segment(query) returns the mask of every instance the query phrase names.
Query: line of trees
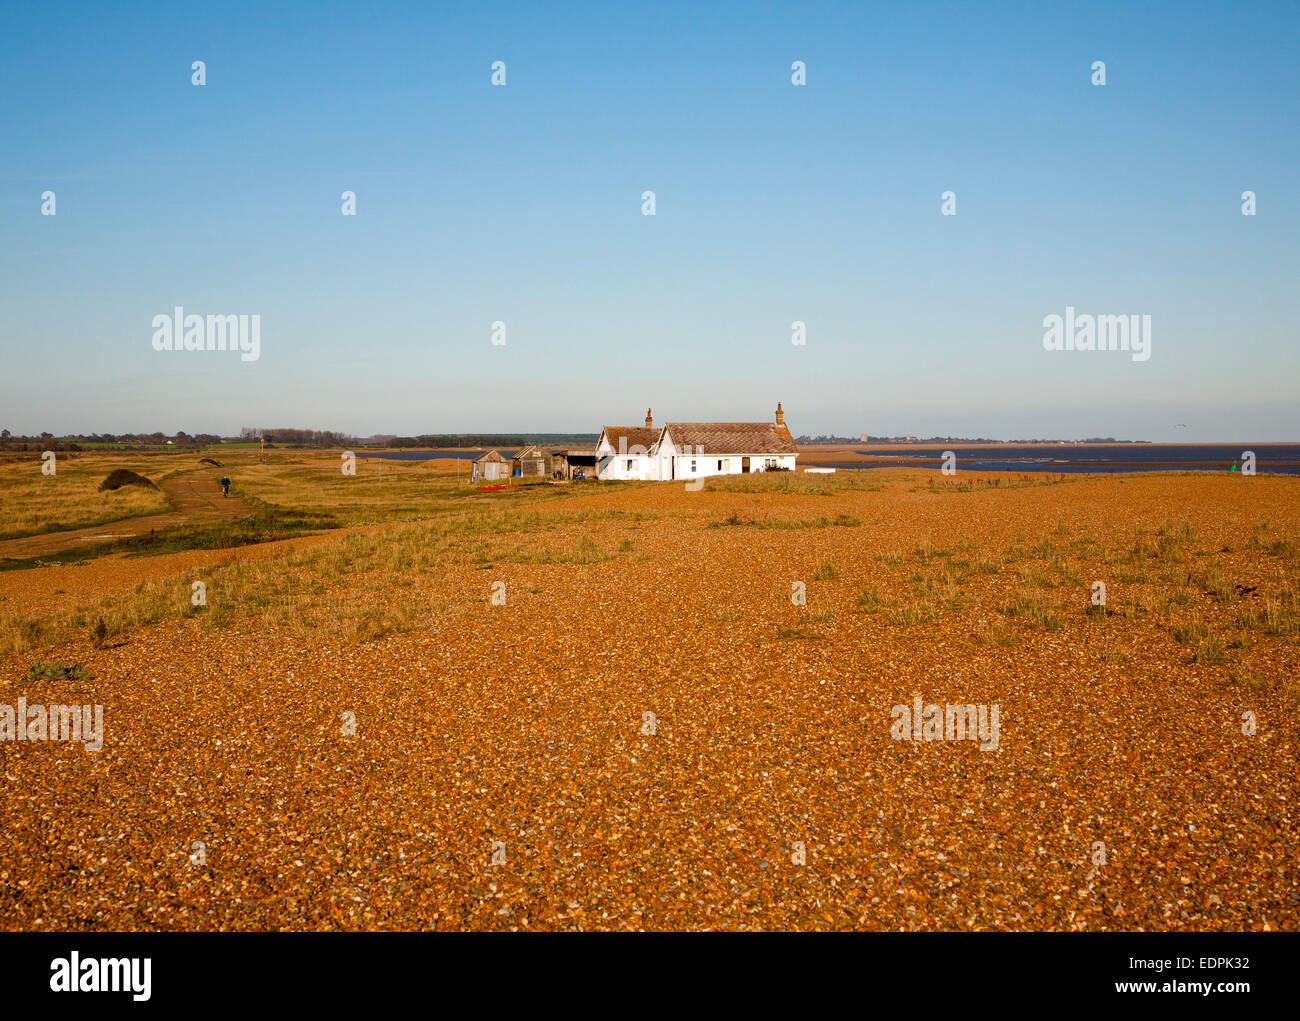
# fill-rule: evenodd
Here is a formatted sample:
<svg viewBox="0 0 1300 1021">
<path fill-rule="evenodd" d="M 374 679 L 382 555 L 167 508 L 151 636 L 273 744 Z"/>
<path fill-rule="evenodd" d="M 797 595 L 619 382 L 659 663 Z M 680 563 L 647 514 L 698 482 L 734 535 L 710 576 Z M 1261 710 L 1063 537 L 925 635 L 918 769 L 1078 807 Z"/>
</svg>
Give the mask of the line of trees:
<svg viewBox="0 0 1300 1021">
<path fill-rule="evenodd" d="M 266 447 L 344 448 L 370 446 L 395 448 L 446 447 L 456 448 L 521 447 L 533 442 L 554 447 L 595 445 L 596 434 L 541 433 L 533 434 L 427 434 L 411 437 L 380 435 L 363 438 L 339 431 L 288 427 L 266 428 L 242 427 L 237 440 L 248 444 L 264 440 Z M 228 439 L 216 434 L 179 432 L 169 435 L 162 432 L 113 434 L 103 433 L 55 435 L 47 431 L 30 435 L 13 435 L 9 429 L 0 431 L 0 449 L 74 451 L 97 447 L 139 448 L 163 446 L 196 447 L 220 444 Z"/>
<path fill-rule="evenodd" d="M 26 450 L 33 449 L 63 451 L 79 451 L 89 447 L 96 447 L 108 445 L 126 448 L 138 448 L 171 444 L 175 446 L 194 447 L 220 443 L 222 438 L 215 434 L 188 434 L 182 431 L 170 436 L 161 432 L 112 434 L 69 434 L 57 437 L 48 431 L 29 435 L 13 435 L 9 429 L 2 429 L 0 433 L 0 449 L 15 450 Z"/>
<path fill-rule="evenodd" d="M 242 427 L 239 438 L 241 442 L 256 442 L 260 439 L 264 439 L 267 446 L 328 447 L 343 447 L 360 445 L 361 441 L 356 437 L 339 431 L 303 429 L 289 427 L 265 428 Z"/>
<path fill-rule="evenodd" d="M 507 447 L 521 447 L 535 442 L 545 446 L 593 446 L 598 438 L 595 434 L 553 434 L 545 433 L 526 435 L 491 434 L 428 434 L 415 437 L 392 437 L 387 440 L 386 446 L 393 448 L 448 447 L 455 448 Z"/>
</svg>

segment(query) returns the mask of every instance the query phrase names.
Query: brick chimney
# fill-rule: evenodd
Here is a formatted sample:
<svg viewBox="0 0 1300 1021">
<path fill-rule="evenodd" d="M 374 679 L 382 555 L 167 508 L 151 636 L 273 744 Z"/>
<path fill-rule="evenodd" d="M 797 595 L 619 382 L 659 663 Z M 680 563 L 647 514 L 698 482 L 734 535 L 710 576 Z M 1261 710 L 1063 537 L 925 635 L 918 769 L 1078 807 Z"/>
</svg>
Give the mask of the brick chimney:
<svg viewBox="0 0 1300 1021">
<path fill-rule="evenodd" d="M 784 426 L 784 415 L 780 401 L 778 405 L 775 415 L 775 424 L 778 426 Z"/>
<path fill-rule="evenodd" d="M 651 409 L 648 408 L 645 423 L 645 428 L 653 428 L 653 421 L 651 413 Z"/>
</svg>

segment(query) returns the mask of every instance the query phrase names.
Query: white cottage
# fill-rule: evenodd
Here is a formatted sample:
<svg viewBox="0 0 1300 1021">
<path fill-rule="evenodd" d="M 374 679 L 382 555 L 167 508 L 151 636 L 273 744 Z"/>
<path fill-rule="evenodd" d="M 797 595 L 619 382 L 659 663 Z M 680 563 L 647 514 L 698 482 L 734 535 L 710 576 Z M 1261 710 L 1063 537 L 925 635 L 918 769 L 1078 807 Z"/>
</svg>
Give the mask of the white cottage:
<svg viewBox="0 0 1300 1021">
<path fill-rule="evenodd" d="M 596 448 L 597 478 L 604 479 L 650 481 L 659 479 L 656 455 L 661 430 L 654 429 L 652 414 L 648 408 L 644 427 L 604 426 Z"/>
<path fill-rule="evenodd" d="M 727 474 L 740 474 L 777 469 L 795 471 L 798 449 L 785 423 L 782 406 L 778 404 L 774 422 L 759 423 L 745 422 L 702 423 L 698 422 L 671 422 L 659 430 L 655 430 L 648 410 L 645 427 L 604 427 L 597 448 L 598 478 L 672 481 L 687 480 Z"/>
<path fill-rule="evenodd" d="M 665 426 L 656 449 L 661 480 L 689 480 L 716 475 L 741 474 L 777 469 L 795 471 L 798 449 L 785 423 L 782 407 L 779 403 L 772 423 L 694 423 L 670 422 Z"/>
</svg>

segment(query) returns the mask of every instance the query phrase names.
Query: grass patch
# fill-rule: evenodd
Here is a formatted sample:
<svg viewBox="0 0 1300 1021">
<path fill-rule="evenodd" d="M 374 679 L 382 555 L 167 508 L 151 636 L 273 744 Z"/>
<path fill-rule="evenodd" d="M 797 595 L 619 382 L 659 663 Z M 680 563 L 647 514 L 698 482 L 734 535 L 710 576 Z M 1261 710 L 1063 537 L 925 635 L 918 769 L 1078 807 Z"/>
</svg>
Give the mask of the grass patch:
<svg viewBox="0 0 1300 1021">
<path fill-rule="evenodd" d="M 1300 627 L 1300 596 L 1295 589 L 1286 588 L 1275 598 L 1266 598 L 1258 605 L 1243 606 L 1237 611 L 1236 621 L 1237 627 L 1244 632 L 1260 632 L 1272 636 L 1294 635 Z"/>
<path fill-rule="evenodd" d="M 999 608 L 1004 615 L 1043 630 L 1059 630 L 1063 625 L 1055 607 L 1047 605 L 1039 594 L 1021 589 Z"/>
<path fill-rule="evenodd" d="M 30 666 L 23 678 L 23 682 L 28 683 L 44 681 L 73 680 L 87 681 L 92 679 L 92 675 L 81 665 L 75 664 L 70 667 L 60 664 L 37 662 Z"/>
<path fill-rule="evenodd" d="M 810 475 L 800 472 L 755 472 L 737 475 L 714 476 L 707 479 L 707 488 L 711 491 L 745 493 L 770 493 L 812 496 L 829 496 L 843 492 L 881 492 L 887 487 L 871 480 L 865 471 L 843 470 L 831 475 Z"/>
<path fill-rule="evenodd" d="M 1170 627 L 1170 633 L 1179 644 L 1199 645 L 1207 636 L 1207 631 L 1199 622 L 1191 620 L 1177 622 Z"/>
<path fill-rule="evenodd" d="M 734 511 L 728 518 L 710 523 L 705 527 L 712 528 L 746 526 L 761 529 L 793 530 L 808 529 L 820 529 L 830 527 L 859 527 L 862 522 L 858 519 L 845 514 L 840 514 L 830 519 L 823 517 L 812 519 L 785 519 L 781 518 L 749 519 L 742 518 Z"/>
<path fill-rule="evenodd" d="M 1012 629 L 998 623 L 982 625 L 973 632 L 973 637 L 978 645 L 993 647 L 1011 647 L 1017 645 L 1020 641 L 1019 635 Z"/>
<path fill-rule="evenodd" d="M 858 596 L 856 605 L 860 611 L 867 613 L 877 613 L 884 604 L 883 598 L 875 588 L 865 588 Z"/>
<path fill-rule="evenodd" d="M 1227 654 L 1224 640 L 1219 635 L 1208 635 L 1199 641 L 1192 657 L 1193 661 L 1210 665 L 1223 665 L 1227 659 Z"/>
<path fill-rule="evenodd" d="M 932 623 L 936 620 L 938 615 L 935 607 L 927 602 L 918 602 L 902 606 L 893 613 L 893 622 L 902 626 L 913 626 Z"/>
</svg>

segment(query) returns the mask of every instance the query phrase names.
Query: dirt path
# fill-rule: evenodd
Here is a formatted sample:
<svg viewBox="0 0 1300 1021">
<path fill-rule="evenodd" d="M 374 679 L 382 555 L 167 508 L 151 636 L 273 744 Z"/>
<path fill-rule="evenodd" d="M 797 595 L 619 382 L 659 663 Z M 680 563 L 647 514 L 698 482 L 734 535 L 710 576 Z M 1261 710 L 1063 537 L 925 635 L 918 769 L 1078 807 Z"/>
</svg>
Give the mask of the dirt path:
<svg viewBox="0 0 1300 1021">
<path fill-rule="evenodd" d="M 163 513 L 133 517 L 79 529 L 52 532 L 8 540 L 0 542 L 0 559 L 24 559 L 58 553 L 84 544 L 137 535 L 153 530 L 189 523 L 203 523 L 241 518 L 254 513 L 254 509 L 237 496 L 223 497 L 216 472 L 196 470 L 165 480 L 160 487 L 175 509 Z"/>
</svg>

